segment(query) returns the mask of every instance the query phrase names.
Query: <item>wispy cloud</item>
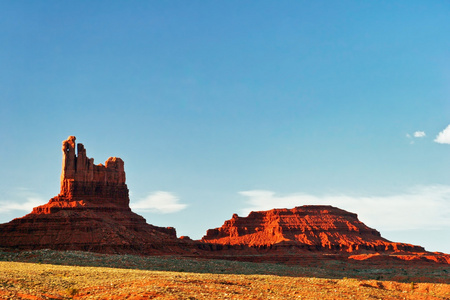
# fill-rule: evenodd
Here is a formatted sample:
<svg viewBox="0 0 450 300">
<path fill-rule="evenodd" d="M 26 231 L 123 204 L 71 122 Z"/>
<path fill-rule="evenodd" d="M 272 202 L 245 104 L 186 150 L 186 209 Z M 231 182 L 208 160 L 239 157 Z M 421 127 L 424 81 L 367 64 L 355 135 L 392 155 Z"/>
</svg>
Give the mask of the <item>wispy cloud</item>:
<svg viewBox="0 0 450 300">
<path fill-rule="evenodd" d="M 24 189 L 18 189 L 14 196 L 12 196 L 10 200 L 0 201 L 0 213 L 7 213 L 15 211 L 31 212 L 34 207 L 45 204 L 46 202 L 42 197 L 23 188 Z"/>
<path fill-rule="evenodd" d="M 157 191 L 138 201 L 134 203 L 130 203 L 130 208 L 136 211 L 162 213 L 160 214 L 174 213 L 185 209 L 188 205 L 179 202 L 179 198 L 169 192 L 161 191 Z"/>
<path fill-rule="evenodd" d="M 274 191 L 260 190 L 241 191 L 240 194 L 247 197 L 246 202 L 248 206 L 242 210 L 242 214 L 247 214 L 251 211 L 264 210 L 268 210 L 274 208 L 292 208 L 296 206 L 309 205 L 332 205 L 358 214 L 360 220 L 366 224 L 379 230 L 384 230 L 388 231 L 392 230 L 425 229 L 439 229 L 446 228 L 450 229 L 450 186 L 438 185 L 433 186 L 424 186 L 416 187 L 402 193 L 386 196 L 364 196 L 334 195 L 324 195 L 320 196 L 301 193 L 278 196 Z"/>
<path fill-rule="evenodd" d="M 450 144 L 450 125 L 448 125 L 445 129 L 438 134 L 434 141 L 438 143 L 445 144 Z"/>
<path fill-rule="evenodd" d="M 423 131 L 418 131 L 414 132 L 414 137 L 418 138 L 422 138 L 426 136 L 426 133 Z"/>
<path fill-rule="evenodd" d="M 406 135 L 407 138 L 411 140 L 410 143 L 413 144 L 414 144 L 414 140 L 412 139 L 417 138 L 422 138 L 426 137 L 426 133 L 423 131 L 415 131 L 412 135 L 408 133 Z"/>
</svg>

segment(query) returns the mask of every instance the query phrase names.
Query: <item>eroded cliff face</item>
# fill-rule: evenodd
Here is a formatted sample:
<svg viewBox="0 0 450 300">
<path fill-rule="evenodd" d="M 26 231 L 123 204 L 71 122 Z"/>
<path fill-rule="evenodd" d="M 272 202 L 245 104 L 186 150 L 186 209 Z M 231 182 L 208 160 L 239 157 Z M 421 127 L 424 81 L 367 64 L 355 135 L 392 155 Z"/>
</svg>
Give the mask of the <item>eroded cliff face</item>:
<svg viewBox="0 0 450 300">
<path fill-rule="evenodd" d="M 356 214 L 330 206 L 303 206 L 290 209 L 275 209 L 267 211 L 252 212 L 246 217 L 240 217 L 234 213 L 232 219 L 226 221 L 222 227 L 208 230 L 202 241 L 206 243 L 225 245 L 247 245 L 251 247 L 265 248 L 270 247 L 293 247 L 310 250 L 334 250 L 350 252 L 363 250 L 384 251 L 425 251 L 422 247 L 398 243 L 393 243 L 381 237 L 380 233 L 374 229 L 370 228 L 359 221 Z"/>
<path fill-rule="evenodd" d="M 121 158 L 111 157 L 103 164 L 95 165 L 93 159 L 86 156 L 86 150 L 82 144 L 75 145 L 75 136 L 70 136 L 63 144 L 62 150 L 63 156 L 60 193 L 46 204 L 41 206 L 35 207 L 31 213 L 8 223 L 0 225 L 0 247 L 13 247 L 19 249 L 39 249 L 46 248 L 60 250 L 85 250 L 109 253 L 134 253 L 147 254 L 157 252 L 179 252 L 179 241 L 176 237 L 175 229 L 170 227 L 159 227 L 148 224 L 144 218 L 132 212 L 129 206 L 129 197 L 124 168 L 124 163 Z"/>
</svg>

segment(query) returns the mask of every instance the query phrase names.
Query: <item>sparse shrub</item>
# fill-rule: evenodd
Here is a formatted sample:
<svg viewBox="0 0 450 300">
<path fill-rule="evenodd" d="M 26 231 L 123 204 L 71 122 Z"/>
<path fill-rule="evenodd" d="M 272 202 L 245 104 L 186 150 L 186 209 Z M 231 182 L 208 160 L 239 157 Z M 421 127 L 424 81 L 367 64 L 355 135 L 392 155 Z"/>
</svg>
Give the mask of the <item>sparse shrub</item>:
<svg viewBox="0 0 450 300">
<path fill-rule="evenodd" d="M 376 287 L 382 289 L 384 289 L 384 286 L 382 282 L 378 281 L 376 283 Z"/>
</svg>

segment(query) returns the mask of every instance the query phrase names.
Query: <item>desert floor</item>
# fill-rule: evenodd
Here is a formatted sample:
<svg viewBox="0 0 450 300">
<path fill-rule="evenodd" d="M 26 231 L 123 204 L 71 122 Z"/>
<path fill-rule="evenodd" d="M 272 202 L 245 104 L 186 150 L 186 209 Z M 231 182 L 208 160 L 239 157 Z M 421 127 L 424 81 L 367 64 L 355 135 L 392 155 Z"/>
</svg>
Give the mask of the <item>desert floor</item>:
<svg viewBox="0 0 450 300">
<path fill-rule="evenodd" d="M 265 263 L 255 263 L 220 260 L 211 260 L 189 259 L 177 257 L 143 257 L 127 255 L 107 255 L 82 252 L 62 252 L 46 250 L 10 253 L 0 251 L 0 299 L 240 299 L 450 299 L 449 266 L 433 265 L 408 268 L 408 265 L 369 268 L 365 266 L 358 269 L 352 264 L 328 261 L 316 266 L 307 266 Z"/>
</svg>

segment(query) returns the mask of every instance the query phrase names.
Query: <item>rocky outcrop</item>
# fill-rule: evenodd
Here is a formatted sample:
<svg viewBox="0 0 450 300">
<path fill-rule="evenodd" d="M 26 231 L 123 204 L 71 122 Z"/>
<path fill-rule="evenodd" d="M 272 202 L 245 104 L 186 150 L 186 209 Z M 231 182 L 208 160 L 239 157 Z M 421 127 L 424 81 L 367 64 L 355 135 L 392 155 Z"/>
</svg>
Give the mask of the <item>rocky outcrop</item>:
<svg viewBox="0 0 450 300">
<path fill-rule="evenodd" d="M 228 246 L 234 246 L 245 245 L 251 247 L 263 249 L 268 248 L 293 248 L 311 250 L 325 250 L 350 252 L 359 251 L 425 251 L 422 247 L 406 244 L 391 242 L 381 237 L 380 233 L 374 229 L 368 227 L 358 220 L 357 215 L 332 206 L 304 206 L 291 209 L 275 209 L 268 211 L 251 212 L 247 217 L 240 217 L 235 213 L 231 219 L 226 221 L 222 227 L 208 230 L 206 235 L 201 239 L 204 243 Z"/>
<path fill-rule="evenodd" d="M 111 157 L 103 164 L 95 165 L 93 159 L 86 156 L 86 150 L 82 144 L 75 145 L 75 136 L 71 136 L 63 142 L 63 156 L 60 193 L 46 204 L 35 208 L 30 214 L 7 223 L 0 225 L 0 247 L 10 247 L 18 249 L 39 249 L 46 248 L 60 250 L 84 250 L 108 253 L 132 253 L 147 254 L 160 252 L 167 253 L 180 252 L 181 242 L 176 237 L 176 233 L 174 228 L 159 227 L 148 224 L 144 218 L 132 212 L 129 206 L 129 199 L 128 190 L 125 180 L 124 162 L 121 158 Z"/>
</svg>

